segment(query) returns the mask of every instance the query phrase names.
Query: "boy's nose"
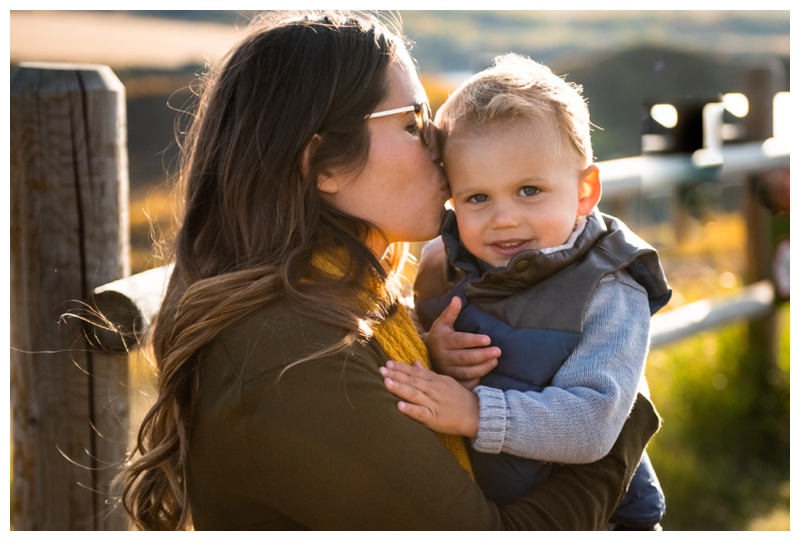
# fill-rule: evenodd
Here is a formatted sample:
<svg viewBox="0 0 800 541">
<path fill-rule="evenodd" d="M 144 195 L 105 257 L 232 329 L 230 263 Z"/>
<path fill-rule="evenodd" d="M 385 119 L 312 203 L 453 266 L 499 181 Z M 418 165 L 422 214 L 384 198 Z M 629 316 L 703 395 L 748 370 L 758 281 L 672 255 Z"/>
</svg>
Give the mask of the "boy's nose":
<svg viewBox="0 0 800 541">
<path fill-rule="evenodd" d="M 492 220 L 491 225 L 495 228 L 506 228 L 515 227 L 519 224 L 512 204 L 497 201 L 494 206 L 494 210 L 492 214 Z"/>
</svg>

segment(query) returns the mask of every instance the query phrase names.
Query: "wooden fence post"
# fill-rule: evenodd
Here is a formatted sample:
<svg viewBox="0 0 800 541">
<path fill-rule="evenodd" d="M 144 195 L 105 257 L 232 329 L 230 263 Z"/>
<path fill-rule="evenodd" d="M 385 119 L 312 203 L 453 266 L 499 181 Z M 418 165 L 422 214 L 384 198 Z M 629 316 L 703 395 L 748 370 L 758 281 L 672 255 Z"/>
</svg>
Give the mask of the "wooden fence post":
<svg viewBox="0 0 800 541">
<path fill-rule="evenodd" d="M 116 75 L 105 65 L 21 64 L 12 77 L 10 86 L 11 188 L 11 388 L 13 465 L 11 519 L 14 530 L 89 530 L 126 529 L 128 523 L 122 513 L 108 504 L 107 486 L 126 450 L 128 437 L 127 358 L 92 351 L 83 334 L 91 329 L 78 318 L 61 318 L 62 314 L 75 311 L 97 286 L 130 275 L 125 90 Z"/>
<path fill-rule="evenodd" d="M 753 141 L 762 141 L 773 137 L 774 97 L 776 93 L 785 89 L 786 75 L 784 65 L 776 58 L 766 58 L 759 61 L 754 61 L 744 73 L 744 92 L 749 102 L 749 112 L 746 118 L 747 139 Z M 762 171 L 747 174 L 744 193 L 743 210 L 747 234 L 747 282 L 751 283 L 772 278 L 771 214 L 757 198 L 757 186 L 763 175 Z M 777 367 L 776 320 L 775 310 L 750 323 L 749 328 L 751 345 L 764 361 L 763 374 Z"/>
</svg>

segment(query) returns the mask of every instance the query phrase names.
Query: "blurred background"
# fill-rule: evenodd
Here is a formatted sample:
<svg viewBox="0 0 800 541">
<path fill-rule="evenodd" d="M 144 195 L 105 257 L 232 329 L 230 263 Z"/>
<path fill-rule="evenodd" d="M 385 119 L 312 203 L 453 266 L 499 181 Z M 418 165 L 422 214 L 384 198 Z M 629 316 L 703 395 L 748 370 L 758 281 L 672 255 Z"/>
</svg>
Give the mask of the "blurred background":
<svg viewBox="0 0 800 541">
<path fill-rule="evenodd" d="M 592 143 L 602 171 L 616 172 L 631 157 L 676 155 L 704 148 L 704 120 L 671 122 L 657 117 L 663 106 L 684 120 L 709 103 L 725 103 L 719 110 L 720 145 L 785 136 L 790 72 L 790 13 L 784 11 L 409 11 L 381 12 L 384 17 L 402 20 L 434 111 L 465 77 L 490 65 L 494 55 L 511 52 L 529 56 L 583 87 L 595 126 Z M 741 322 L 652 349 L 647 371 L 653 398 L 665 421 L 648 450 L 668 499 L 664 530 L 788 530 L 790 493 L 789 364 L 789 279 L 776 297 L 769 326 L 770 344 L 764 345 L 759 323 Z M 191 105 L 199 74 L 234 44 L 256 12 L 248 11 L 10 11 L 10 56 L 12 77 L 19 62 L 61 62 L 109 65 L 126 87 L 130 195 L 132 271 L 136 273 L 162 264 L 153 247 L 152 231 L 168 231 L 172 220 L 168 186 L 177 168 L 175 135 Z M 631 196 L 603 198 L 600 209 L 620 216 L 659 251 L 675 294 L 667 311 L 699 301 L 734 294 L 753 281 L 754 257 L 778 258 L 789 239 L 789 167 L 766 174 L 723 176 L 716 167 L 674 187 L 640 190 Z M 777 96 L 767 136 L 747 132 L 754 124 L 742 99 L 765 72 Z M 748 226 L 742 210 L 755 189 L 770 232 L 767 251 L 755 256 L 748 248 Z M 146 386 L 149 376 L 143 367 L 134 374 L 134 384 Z M 789 271 L 788 256 L 774 267 Z"/>
</svg>

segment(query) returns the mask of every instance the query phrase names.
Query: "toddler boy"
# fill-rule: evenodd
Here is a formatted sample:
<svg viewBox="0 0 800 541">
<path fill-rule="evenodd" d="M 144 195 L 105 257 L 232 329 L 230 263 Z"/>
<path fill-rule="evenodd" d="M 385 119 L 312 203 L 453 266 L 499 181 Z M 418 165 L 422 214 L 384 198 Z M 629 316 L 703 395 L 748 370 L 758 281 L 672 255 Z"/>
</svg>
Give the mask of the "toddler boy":
<svg viewBox="0 0 800 541">
<path fill-rule="evenodd" d="M 394 364 L 385 370 L 391 389 L 403 399 L 401 410 L 436 430 L 459 433 L 472 438 L 470 457 L 477 482 L 491 499 L 502 505 L 545 479 L 561 463 L 589 463 L 609 453 L 639 392 L 646 392 L 644 370 L 649 344 L 649 317 L 669 301 L 671 292 L 655 250 L 633 233 L 620 221 L 597 210 L 602 187 L 591 149 L 589 113 L 579 87 L 563 81 L 547 67 L 512 53 L 495 59 L 495 65 L 466 81 L 441 107 L 436 120 L 443 133 L 443 164 L 450 183 L 453 210 L 448 212 L 440 238 L 424 250 L 415 284 L 415 304 L 418 318 L 427 332 L 426 342 L 437 370 L 462 382 L 424 398 L 425 388 L 408 392 L 420 379 L 403 377 L 405 369 Z M 659 530 L 666 503 L 646 453 L 627 493 L 610 522 L 612 529 Z"/>
</svg>

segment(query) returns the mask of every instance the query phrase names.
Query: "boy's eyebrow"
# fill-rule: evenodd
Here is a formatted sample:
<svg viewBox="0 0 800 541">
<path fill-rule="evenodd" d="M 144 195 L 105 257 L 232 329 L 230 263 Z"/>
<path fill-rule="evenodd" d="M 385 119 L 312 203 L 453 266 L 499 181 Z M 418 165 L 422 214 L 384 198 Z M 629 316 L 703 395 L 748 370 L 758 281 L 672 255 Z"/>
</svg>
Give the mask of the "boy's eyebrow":
<svg viewBox="0 0 800 541">
<path fill-rule="evenodd" d="M 451 196 L 455 197 L 455 196 L 464 194 L 465 193 L 478 193 L 486 191 L 482 189 L 471 184 L 460 189 L 456 190 L 452 190 L 452 181 L 451 184 Z"/>
<path fill-rule="evenodd" d="M 465 186 L 460 189 L 454 190 L 453 187 L 453 180 L 450 181 L 451 192 L 451 196 L 455 198 L 466 193 L 474 194 L 479 193 L 484 193 L 490 191 L 493 184 L 490 181 L 485 183 L 480 186 L 476 186 L 472 183 Z M 553 184 L 556 182 L 546 177 L 535 176 L 517 180 L 515 186 L 517 188 L 530 185 L 539 186 L 548 186 Z"/>
</svg>

